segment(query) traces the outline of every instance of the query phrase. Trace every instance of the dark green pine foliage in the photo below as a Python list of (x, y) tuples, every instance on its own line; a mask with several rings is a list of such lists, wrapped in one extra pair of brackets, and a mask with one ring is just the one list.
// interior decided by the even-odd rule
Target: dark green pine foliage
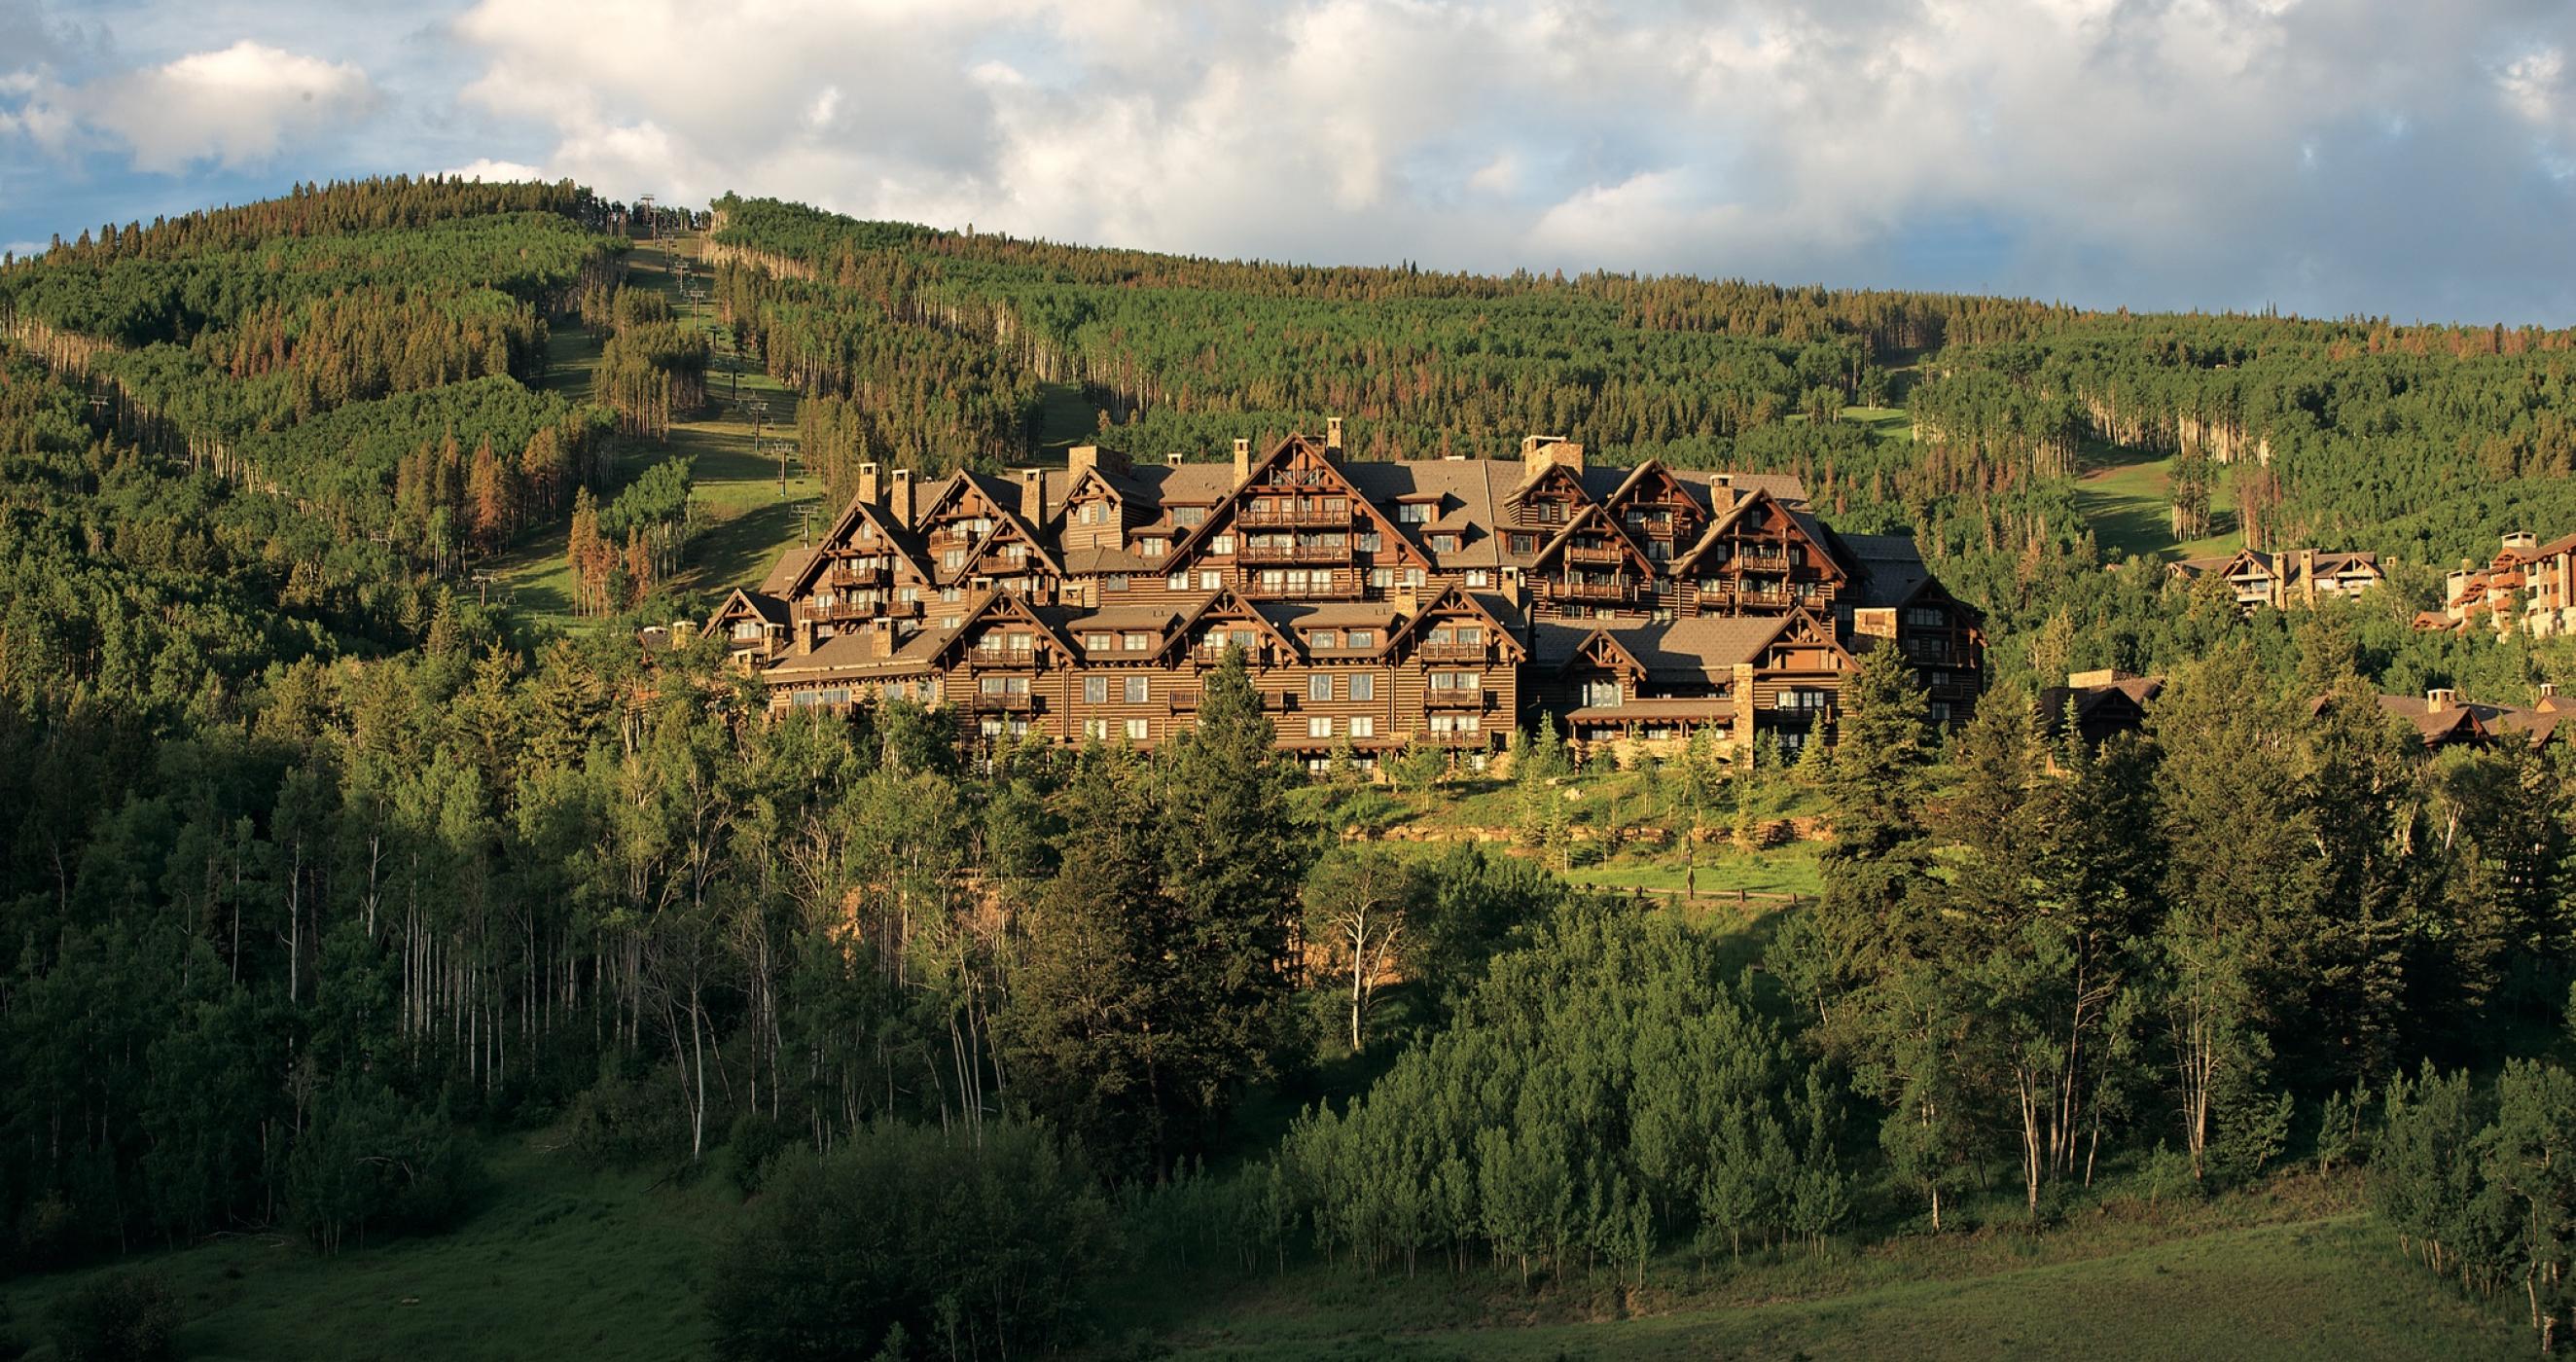
[(1161, 786), (1163, 889), (1180, 914), (1179, 964), (1193, 1010), (1192, 1028), (1206, 1060), (1194, 1070), (1194, 1108), (1206, 1118), (1221, 1117), (1240, 1083), (1269, 1071), (1286, 1022), (1282, 1008), (1291, 983), (1291, 933), (1301, 914), (1299, 891), (1321, 848), (1312, 829), (1293, 816), (1289, 795), (1303, 778), (1274, 747), (1275, 731), (1250, 680), (1240, 648), (1230, 648), (1222, 664), (1205, 678), (1197, 723), (1159, 754), (1155, 774)]

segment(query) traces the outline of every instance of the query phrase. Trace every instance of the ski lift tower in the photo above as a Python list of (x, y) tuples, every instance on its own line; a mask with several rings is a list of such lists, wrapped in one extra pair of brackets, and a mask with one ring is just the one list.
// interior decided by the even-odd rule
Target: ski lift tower
[(638, 196), (635, 202), (635, 214), (643, 223), (644, 240), (656, 240), (655, 203), (655, 196), (649, 193)]

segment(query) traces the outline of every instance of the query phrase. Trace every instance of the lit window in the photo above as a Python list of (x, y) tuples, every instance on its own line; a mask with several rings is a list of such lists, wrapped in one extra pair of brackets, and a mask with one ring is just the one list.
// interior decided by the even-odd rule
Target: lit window
[(1190, 578), (1188, 571), (1181, 571), (1170, 574), (1167, 580), (1167, 589), (1178, 591), (1185, 591), (1189, 588)]
[(1142, 742), (1150, 737), (1150, 721), (1142, 718), (1132, 718), (1125, 721), (1125, 732), (1127, 739), (1133, 742)]
[(1203, 591), (1214, 591), (1220, 589), (1222, 582), (1222, 575), (1220, 571), (1211, 569), (1201, 571), (1198, 576), (1199, 589)]
[(1128, 633), (1123, 636), (1124, 650), (1130, 652), (1143, 652), (1151, 649), (1156, 636), (1149, 633)]
[(1349, 734), (1355, 738), (1374, 737), (1374, 716), (1352, 716), (1349, 723)]
[(1309, 738), (1328, 738), (1333, 736), (1333, 719), (1329, 716), (1318, 716), (1308, 719)]
[(1492, 573), (1486, 569), (1468, 569), (1465, 574), (1465, 584), (1471, 588), (1488, 587), (1492, 586)]
[(1090, 633), (1085, 636), (1084, 647), (1089, 651), (1110, 651), (1114, 646), (1113, 635), (1106, 633)]

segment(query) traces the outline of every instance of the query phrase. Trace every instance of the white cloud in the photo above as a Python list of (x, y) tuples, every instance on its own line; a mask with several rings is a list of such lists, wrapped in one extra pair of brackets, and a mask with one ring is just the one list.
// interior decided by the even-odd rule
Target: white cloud
[(518, 162), (483, 157), (463, 165), (436, 172), (445, 178), (499, 182), (518, 181), (541, 181), (555, 179), (539, 167)]
[(245, 39), (220, 50), (200, 52), (83, 89), (81, 102), (91, 122), (132, 146), (136, 169), (173, 172), (200, 158), (235, 167), (269, 161), (290, 138), (306, 137), (365, 115), (375, 106), (375, 92), (364, 72), (353, 64), (298, 54)]

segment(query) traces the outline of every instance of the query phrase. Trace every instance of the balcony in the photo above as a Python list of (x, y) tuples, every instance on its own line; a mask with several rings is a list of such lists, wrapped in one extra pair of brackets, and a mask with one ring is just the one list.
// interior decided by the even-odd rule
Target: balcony
[(1291, 501), (1280, 500), (1267, 502), (1248, 502), (1237, 509), (1237, 527), (1245, 529), (1346, 527), (1352, 523), (1353, 512), (1347, 503), (1337, 508), (1314, 505), (1300, 506)]
[(1361, 574), (1354, 572), (1316, 574), (1302, 581), (1285, 581), (1265, 585), (1257, 576), (1247, 575), (1238, 584), (1239, 590), (1246, 598), (1288, 600), (1354, 599), (1362, 595), (1364, 588)]
[(871, 587), (883, 584), (891, 579), (891, 573), (880, 567), (872, 565), (843, 565), (834, 567), (826, 576), (826, 583), (837, 589), (857, 587)]
[(1195, 713), (1199, 707), (1201, 693), (1195, 689), (1183, 689), (1175, 688), (1166, 692), (1168, 710), (1174, 714)]
[(1259, 543), (1246, 539), (1238, 545), (1236, 559), (1242, 564), (1305, 563), (1345, 564), (1352, 560), (1353, 550), (1346, 536), (1342, 543), (1332, 544), (1314, 542), (1274, 543)]
[(836, 600), (828, 606), (818, 605), (809, 599), (796, 602), (794, 607), (796, 618), (801, 621), (816, 623), (845, 623), (868, 619), (891, 613), (887, 602), (866, 603)]
[(1433, 688), (1425, 690), (1425, 708), (1433, 710), (1482, 710), (1485, 706), (1485, 691), (1479, 687), (1468, 689), (1451, 689)]
[(1449, 731), (1421, 730), (1415, 735), (1418, 740), (1430, 746), (1463, 748), (1486, 747), (1491, 746), (1491, 735), (1481, 729), (1466, 731)]
[(1627, 553), (1615, 546), (1586, 546), (1578, 544), (1569, 544), (1563, 553), (1568, 562), (1586, 564), (1617, 565), (1627, 561)]
[(1028, 691), (1006, 692), (987, 692), (977, 691), (970, 696), (970, 708), (977, 712), (993, 712), (1023, 714), (1035, 713), (1044, 708), (1040, 696)]
[(1426, 643), (1419, 651), (1419, 656), (1428, 661), (1481, 663), (1487, 660), (1487, 649), (1483, 643)]
[(1550, 580), (1546, 584), (1546, 594), (1553, 599), (1601, 603), (1624, 603), (1634, 599), (1635, 587), (1625, 580), (1602, 582), (1573, 579)]

